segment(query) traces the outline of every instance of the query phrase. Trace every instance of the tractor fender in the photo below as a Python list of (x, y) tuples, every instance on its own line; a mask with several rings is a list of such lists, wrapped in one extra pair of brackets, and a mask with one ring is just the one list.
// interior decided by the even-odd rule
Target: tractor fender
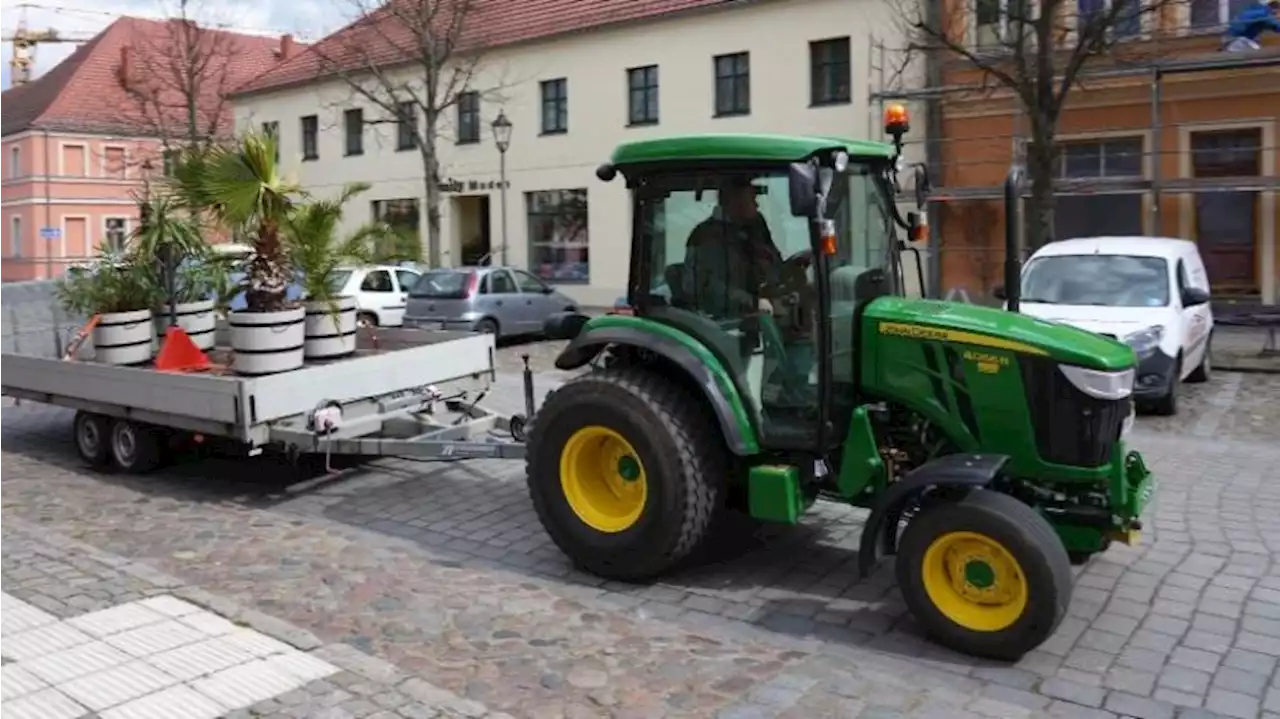
[(984, 487), (996, 478), (1010, 459), (1008, 455), (967, 453), (943, 456), (914, 469), (888, 488), (876, 504), (865, 525), (860, 540), (858, 566), (860, 575), (865, 578), (873, 568), (881, 553), (890, 554), (896, 551), (897, 528), (903, 512), (927, 488), (942, 486), (969, 488)]
[(644, 349), (666, 358), (684, 370), (702, 390), (717, 419), (727, 446), (736, 456), (749, 456), (759, 452), (758, 442), (749, 424), (749, 417), (732, 381), (717, 360), (706, 351), (701, 358), (685, 343), (636, 327), (611, 326), (607, 327), (589, 328), (574, 338), (555, 360), (555, 366), (561, 370), (572, 370), (587, 364), (609, 345), (628, 345)]

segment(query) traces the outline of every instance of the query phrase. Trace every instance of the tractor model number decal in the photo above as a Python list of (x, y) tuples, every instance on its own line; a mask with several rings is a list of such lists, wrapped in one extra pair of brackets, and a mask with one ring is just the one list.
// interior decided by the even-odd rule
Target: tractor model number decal
[(984, 335), (971, 332), (897, 322), (880, 322), (878, 329), (881, 334), (977, 346), (1043, 356), (1048, 355), (1048, 351), (1019, 341)]
[(977, 368), (980, 373), (987, 374), (995, 374), (1005, 367), (1010, 366), (1012, 360), (1007, 356), (967, 350), (963, 352), (963, 358), (967, 361), (976, 363)]

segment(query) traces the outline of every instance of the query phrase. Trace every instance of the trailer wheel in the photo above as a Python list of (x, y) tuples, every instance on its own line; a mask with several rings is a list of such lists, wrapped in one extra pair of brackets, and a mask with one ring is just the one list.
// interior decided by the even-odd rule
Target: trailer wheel
[(108, 468), (111, 462), (111, 452), (109, 442), (111, 423), (110, 419), (104, 416), (79, 410), (74, 417), (73, 428), (77, 452), (83, 461), (90, 467), (97, 469)]
[(110, 437), (110, 447), (112, 460), (120, 470), (133, 474), (143, 474), (156, 469), (162, 462), (161, 438), (159, 432), (146, 425), (126, 420), (116, 420), (112, 425)]
[(966, 654), (1001, 660), (1015, 660), (1047, 639), (1065, 616), (1072, 591), (1072, 578), (1067, 551), (1049, 523), (1033, 509), (1012, 497), (992, 491), (976, 490), (957, 502), (942, 502), (925, 508), (909, 522), (901, 539), (896, 564), (898, 582), (906, 604), (927, 632), (939, 643)]
[(728, 452), (706, 405), (670, 380), (640, 368), (602, 370), (577, 378), (551, 394), (533, 418), (528, 431), (527, 482), (535, 509), (551, 539), (578, 567), (602, 577), (626, 581), (641, 581), (653, 578), (685, 560), (705, 538), (717, 512), (721, 511), (728, 470)]

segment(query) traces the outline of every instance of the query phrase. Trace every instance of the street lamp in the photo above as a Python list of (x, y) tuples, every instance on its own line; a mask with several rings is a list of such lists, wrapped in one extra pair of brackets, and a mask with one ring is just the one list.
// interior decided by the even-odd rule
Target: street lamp
[(500, 257), (503, 267), (507, 264), (508, 233), (507, 228), (507, 188), (505, 155), (510, 145), (512, 130), (512, 124), (501, 110), (492, 123), (492, 130), (496, 146), (500, 154), (500, 191), (501, 213), (501, 238), (502, 244)]

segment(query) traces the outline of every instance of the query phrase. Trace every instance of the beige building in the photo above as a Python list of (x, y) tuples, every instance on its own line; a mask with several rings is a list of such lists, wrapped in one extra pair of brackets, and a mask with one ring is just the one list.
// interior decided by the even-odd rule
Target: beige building
[[(441, 265), (471, 264), (490, 252), (495, 263), (505, 260), (553, 283), (585, 305), (609, 304), (625, 290), (630, 211), (623, 182), (599, 182), (593, 172), (620, 142), (685, 132), (774, 132), (880, 139), (879, 118), (871, 118), (868, 99), (872, 37), (892, 34), (895, 23), (890, 4), (877, 0), (764, 0), (730, 3), (696, 0), (643, 3), (626, 0), (544, 6), (489, 0), (525, 17), (507, 18), (488, 35), (491, 47), (471, 86), (481, 92), (450, 109), (438, 146), (443, 191)], [(374, 188), (348, 206), (347, 222), (354, 225), (378, 216), (416, 227), (426, 243), (422, 162), (417, 151), (404, 150), (395, 124), (368, 125), (369, 119), (386, 114), (355, 96), (344, 80), (323, 78), (321, 55), (310, 49), (244, 87), (234, 98), (238, 125), (243, 129), (270, 127), (279, 134), (284, 167), (314, 193), (336, 193), (345, 182), (366, 181)], [(490, 125), (501, 110), (514, 126), (505, 161), (507, 179), (505, 244), (499, 154)], [(345, 29), (315, 46), (334, 48)]]

